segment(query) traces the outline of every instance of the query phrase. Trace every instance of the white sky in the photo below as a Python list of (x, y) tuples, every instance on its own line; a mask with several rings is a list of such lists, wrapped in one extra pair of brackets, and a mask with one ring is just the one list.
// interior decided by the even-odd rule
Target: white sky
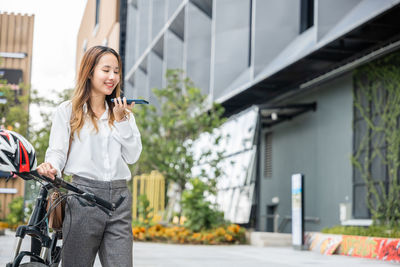
[[(35, 14), (34, 25), (32, 65), (31, 85), (33, 89), (38, 89), (40, 96), (48, 96), (52, 90), (60, 91), (67, 88), (73, 88), (75, 83), (75, 66), (77, 35), (87, 0), (0, 0), (0, 12), (28, 14), (28, 15)], [(32, 106), (31, 113), (31, 119), (35, 120), (38, 109)]]
[(31, 82), (32, 88), (37, 89), (41, 94), (45, 95), (52, 89), (60, 90), (73, 87), (75, 79), (75, 61), (77, 34), (87, 0), (0, 0), (0, 12), (11, 12), (25, 14), (35, 14), (34, 25), (32, 71)]

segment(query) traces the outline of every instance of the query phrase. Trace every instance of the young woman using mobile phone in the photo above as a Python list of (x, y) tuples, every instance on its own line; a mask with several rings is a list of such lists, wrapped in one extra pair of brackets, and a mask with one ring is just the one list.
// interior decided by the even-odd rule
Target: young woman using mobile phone
[(63, 266), (93, 266), (97, 252), (103, 266), (132, 266), (132, 251), (131, 208), (132, 198), (126, 184), (127, 180), (131, 179), (131, 175), (128, 165), (137, 162), (142, 149), (140, 134), (131, 111), (135, 103), (128, 105), (125, 98), (121, 99), (121, 61), (117, 52), (110, 48), (102, 46), (95, 46), (86, 51), (82, 59), (78, 75), (77, 84), (71, 101), (64, 102), (57, 107), (53, 117), (48, 150), (47, 149), (45, 161), (38, 168), (39, 173), (48, 177), (61, 176), (62, 169), (67, 174), (72, 176), (72, 181), (77, 187), (93, 193), (115, 204), (123, 195), (124, 200), (110, 217), (96, 207), (84, 206), (75, 198), (69, 198), (67, 202), (63, 227), (63, 237), (62, 262)]

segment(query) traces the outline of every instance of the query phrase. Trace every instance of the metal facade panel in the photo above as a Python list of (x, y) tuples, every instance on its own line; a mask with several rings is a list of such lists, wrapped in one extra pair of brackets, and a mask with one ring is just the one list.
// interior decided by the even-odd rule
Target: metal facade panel
[(133, 95), (135, 97), (139, 98), (148, 99), (149, 98), (148, 81), (148, 77), (140, 68), (135, 74), (135, 89)]
[(125, 72), (131, 68), (134, 64), (137, 57), (136, 53), (137, 41), (137, 30), (138, 24), (137, 26), (138, 13), (137, 9), (132, 5), (128, 5), (127, 8), (128, 8), (127, 17), (126, 36), (125, 67)]
[(152, 25), (151, 29), (152, 33), (151, 35), (151, 39), (154, 39), (164, 26), (166, 19), (166, 1), (164, 0), (152, 0), (152, 16), (151, 21)]
[(317, 36), (318, 40), (322, 39), (325, 34), (326, 34), (348, 13), (363, 0), (349, 0), (341, 2), (339, 6), (337, 0), (326, 0), (322, 1), (318, 0), (318, 4), (316, 5), (317, 9), (316, 11), (315, 9), (318, 26)]
[(268, 65), (273, 62), (273, 61), (279, 53), (299, 35), (300, 7), (300, 1), (284, 0), (269, 0), (271, 1), (255, 0), (255, 17), (254, 52), (254, 75), (256, 76)]
[(166, 56), (165, 55), (166, 64), (166, 68), (169, 69), (182, 69), (183, 67), (183, 43), (180, 38), (173, 33), (169, 31), (167, 31), (165, 40), (164, 41), (164, 49)]
[(170, 18), (178, 8), (179, 6), (183, 1), (184, 0), (164, 0), (168, 2), (167, 12), (168, 14), (168, 18)]
[(150, 42), (150, 35), (151, 27), (150, 29), (151, 21), (151, 2), (147, 0), (138, 0), (139, 21), (138, 22), (138, 37), (137, 35), (138, 41), (138, 56), (139, 56), (145, 51), (148, 46)]
[(215, 25), (215, 38), (214, 73), (213, 96), (215, 100), (222, 96), (223, 90), (231, 84), (235, 78), (239, 75), (248, 67), (249, 59), (249, 38), (250, 30), (249, 26), (250, 22), (250, 0), (222, 0), (216, 2), (216, 9), (214, 13)]
[(158, 108), (159, 104), (155, 95), (153, 94), (152, 89), (155, 88), (160, 89), (162, 88), (163, 76), (163, 62), (161, 58), (157, 55), (155, 53), (151, 52), (149, 55), (149, 96), (148, 101), (149, 101), (151, 105), (153, 105)]
[(187, 60), (186, 71), (189, 78), (193, 81), (195, 85), (201, 89), (203, 94), (209, 94), (210, 79), (211, 37), (211, 21), (208, 16), (196, 7), (189, 3), (188, 8), (188, 13), (186, 25), (187, 29), (187, 38), (186, 42), (187, 46)]

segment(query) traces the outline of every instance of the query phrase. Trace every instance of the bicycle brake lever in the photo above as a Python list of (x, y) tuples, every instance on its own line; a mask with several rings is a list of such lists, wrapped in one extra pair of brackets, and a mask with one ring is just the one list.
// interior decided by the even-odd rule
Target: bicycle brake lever
[[(111, 211), (109, 211), (105, 208), (95, 202), (93, 198), (92, 198), (90, 194), (85, 194), (87, 193), (81, 195), (77, 195), (78, 197), (78, 201), (82, 207), (86, 207), (88, 206), (92, 207), (96, 206), (101, 210), (107, 214), (107, 215), (112, 216), (112, 215)], [(88, 204), (87, 204), (82, 201), (81, 201), (80, 197), (81, 197), (86, 200)]]
[(114, 204), (116, 210), (119, 206), (120, 206), (126, 197), (122, 196), (120, 196), (119, 200)]
[(94, 205), (96, 202), (94, 198), (94, 195), (93, 195), (89, 193), (84, 193), (79, 196), (81, 197), (91, 204)]
[(89, 206), (93, 207), (95, 205), (92, 203), (88, 204), (86, 204), (90, 202), (86, 201), (88, 202), (86, 203), (84, 202), (78, 197), (77, 199), (79, 203), (82, 207), (86, 207)]

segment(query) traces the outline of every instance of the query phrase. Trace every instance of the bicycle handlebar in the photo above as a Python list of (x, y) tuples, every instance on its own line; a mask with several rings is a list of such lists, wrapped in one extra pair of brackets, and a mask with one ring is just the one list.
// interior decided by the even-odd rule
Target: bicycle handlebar
[[(111, 211), (115, 211), (115, 204), (109, 202), (99, 197), (98, 197), (91, 193), (86, 192), (76, 187), (60, 178), (56, 177), (54, 181), (53, 180), (53, 184), (74, 192), (79, 194), (85, 199), (90, 202), (93, 202)], [(45, 177), (49, 180), (51, 178)]]
[(54, 186), (63, 188), (78, 194), (83, 198), (88, 201), (94, 203), (103, 207), (110, 211), (115, 211), (116, 207), (116, 205), (92, 194), (93, 193), (86, 192), (76, 187), (70, 183), (65, 181), (61, 178), (57, 177), (56, 176), (54, 180), (48, 177), (40, 175), (36, 170), (33, 170), (33, 171), (21, 173), (14, 173), (24, 179), (32, 179), (28, 176), (32, 175), (39, 179), (43, 180), (54, 185)]

